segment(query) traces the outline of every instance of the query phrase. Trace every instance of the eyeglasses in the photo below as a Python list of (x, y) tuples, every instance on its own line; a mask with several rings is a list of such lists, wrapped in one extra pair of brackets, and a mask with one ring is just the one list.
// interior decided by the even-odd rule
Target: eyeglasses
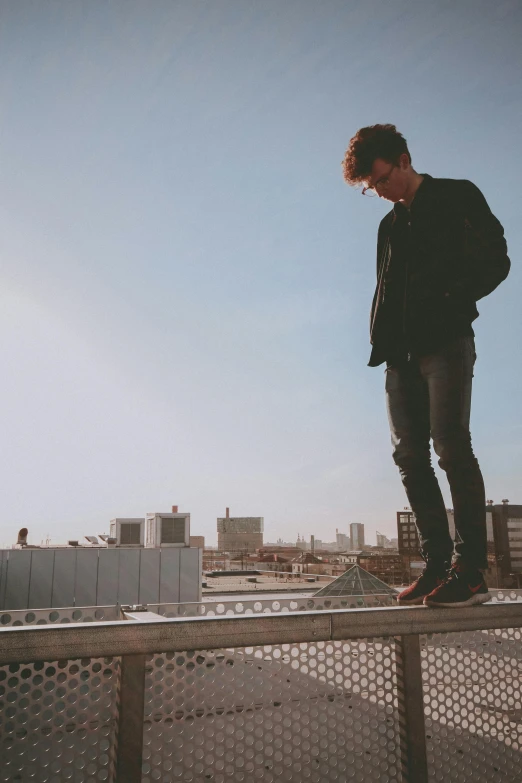
[(385, 191), (389, 185), (391, 174), (394, 168), (400, 167), (396, 164), (393, 164), (391, 168), (387, 174), (379, 178), (375, 184), (371, 186), (364, 187), (362, 191), (362, 195), (370, 197), (374, 197), (378, 195), (379, 191)]

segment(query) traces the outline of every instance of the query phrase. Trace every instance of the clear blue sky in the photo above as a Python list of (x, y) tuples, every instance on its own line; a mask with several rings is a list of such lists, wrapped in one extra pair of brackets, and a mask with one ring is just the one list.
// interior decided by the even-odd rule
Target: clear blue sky
[[(49, 533), (54, 543), (107, 529), (110, 518), (168, 510), (173, 503), (192, 513), (192, 532), (216, 541), (216, 519), (230, 506), (232, 515), (265, 516), (265, 539), (295, 539), (298, 532), (331, 540), (352, 521), (365, 522), (370, 543), (376, 530), (394, 535), (396, 510), (408, 505), (391, 453), (383, 390), (384, 368), (369, 369), (368, 315), (375, 282), (375, 243), (377, 224), (388, 208), (385, 202), (366, 200), (343, 183), (340, 164), (349, 139), (359, 127), (378, 122), (395, 122), (408, 140), (416, 170), (438, 176), (472, 179), (481, 189), (504, 226), (513, 264), (509, 280), (479, 305), (472, 431), (489, 498), (522, 503), (521, 330), (522, 160), (521, 3), (513, 0), (444, 2), (268, 0), (88, 0), (3, 0), (0, 9), (0, 139), (2, 154), (0, 218), (0, 331), (1, 543), (13, 543), (18, 527), (28, 525), (32, 544)], [(447, 505), (452, 506), (446, 478), (437, 467)]]

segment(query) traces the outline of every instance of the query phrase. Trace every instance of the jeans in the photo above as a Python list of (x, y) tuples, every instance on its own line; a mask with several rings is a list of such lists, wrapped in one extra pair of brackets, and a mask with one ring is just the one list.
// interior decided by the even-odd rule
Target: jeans
[[(439, 563), (453, 561), (478, 569), (487, 569), (487, 546), (485, 492), (481, 470), (473, 452), (469, 428), (473, 371), (476, 356), (473, 336), (463, 336), (452, 341), (433, 354), (415, 358), (399, 366), (388, 365), (386, 371), (386, 397), (394, 460), (399, 469), (411, 509), (415, 514), (423, 559)], [(456, 532), (456, 544), (451, 539), (445, 505), (431, 461), (430, 436), (440, 466), (446, 473), (452, 497)]]

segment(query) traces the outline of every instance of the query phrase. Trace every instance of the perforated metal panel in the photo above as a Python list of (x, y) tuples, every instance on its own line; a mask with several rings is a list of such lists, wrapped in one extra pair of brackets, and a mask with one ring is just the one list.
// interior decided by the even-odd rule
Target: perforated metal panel
[(385, 595), (355, 596), (343, 598), (335, 598), (293, 597), (273, 599), (254, 599), (213, 601), (184, 603), (152, 604), (148, 605), (149, 610), (167, 617), (221, 616), (226, 615), (247, 615), (257, 613), (279, 613), (301, 611), (326, 611), (337, 609), (390, 606), (397, 604), (391, 596)]
[(522, 779), (522, 629), (506, 630), (443, 634), (421, 637), (421, 642), (428, 762), (431, 782), (452, 783), (520, 783)]
[(97, 783), (101, 781), (113, 781), (117, 731), (119, 671), (119, 659), (107, 658), (62, 661), (53, 663), (13, 664), (0, 668), (0, 781), (18, 782), (57, 783), (70, 780), (76, 783)]
[(518, 589), (508, 589), (500, 590), (502, 589), (493, 590), (489, 587), (489, 591), (492, 595), (493, 601), (500, 602), (505, 602), (522, 601), (522, 590)]
[(60, 624), (86, 622), (116, 621), (121, 619), (121, 613), (118, 606), (90, 606), (92, 607), (46, 609), (30, 610), (26, 609), (0, 613), (0, 629), (3, 627), (33, 625)]
[(394, 644), (388, 640), (376, 639), (371, 641), (323, 642), (236, 649), (159, 654), (150, 657), (146, 676), (143, 783), (179, 781), (225, 783), (260, 781), (267, 783), (282, 781), (322, 783), (348, 781), (391, 783), (400, 779), (399, 745)]

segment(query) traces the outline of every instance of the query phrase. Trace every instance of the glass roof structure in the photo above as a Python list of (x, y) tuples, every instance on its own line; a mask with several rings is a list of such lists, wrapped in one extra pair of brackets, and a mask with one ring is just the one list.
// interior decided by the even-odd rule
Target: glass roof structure
[(335, 580), (324, 587), (314, 594), (314, 597), (333, 596), (356, 596), (377, 594), (381, 595), (386, 594), (396, 595), (396, 591), (385, 583), (362, 568), (358, 565), (354, 565)]

